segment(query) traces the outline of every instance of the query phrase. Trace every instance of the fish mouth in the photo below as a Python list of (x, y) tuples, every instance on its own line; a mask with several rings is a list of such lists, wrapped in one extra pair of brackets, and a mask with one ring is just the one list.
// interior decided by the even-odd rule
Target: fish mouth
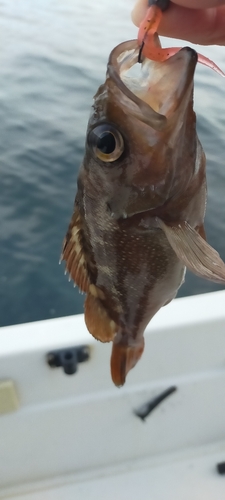
[(145, 58), (142, 62), (142, 64), (138, 64), (139, 46), (136, 40), (131, 40), (122, 43), (115, 48), (110, 54), (108, 66), (108, 75), (114, 82), (121, 91), (125, 99), (123, 103), (127, 108), (128, 112), (140, 120), (146, 123), (156, 130), (161, 130), (166, 127), (170, 118), (180, 107), (186, 96), (192, 88), (194, 73), (197, 61), (197, 53), (189, 47), (185, 47), (164, 62), (158, 62)]
[(163, 215), (165, 212), (166, 207), (170, 200), (167, 200), (167, 201), (161, 204), (157, 205), (157, 207), (142, 210), (133, 212), (123, 212), (119, 218), (118, 219), (119, 222), (124, 226), (128, 225), (129, 226), (131, 222), (142, 229), (149, 228), (149, 223), (150, 223), (152, 227), (158, 227), (158, 225), (155, 226), (155, 220), (158, 216), (160, 218), (161, 214)]

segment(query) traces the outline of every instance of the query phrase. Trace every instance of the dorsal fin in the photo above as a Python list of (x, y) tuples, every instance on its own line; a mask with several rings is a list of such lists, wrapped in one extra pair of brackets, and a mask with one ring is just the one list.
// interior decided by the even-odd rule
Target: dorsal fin
[(88, 292), (90, 282), (88, 274), (87, 265), (87, 261), (84, 250), (82, 244), (82, 223), (78, 207), (75, 208), (67, 234), (64, 240), (62, 252), (61, 259), (66, 261), (66, 269), (69, 273), (71, 277), (82, 292)]
[(109, 316), (104, 305), (105, 294), (101, 289), (91, 282), (88, 271), (88, 265), (94, 269), (94, 264), (91, 259), (91, 258), (83, 248), (84, 235), (83, 222), (77, 205), (75, 208), (67, 234), (64, 241), (61, 259), (66, 261), (66, 269), (69, 273), (71, 277), (80, 289), (87, 294), (84, 307), (85, 311), (85, 319), (86, 325), (90, 333), (98, 340), (105, 342), (113, 341), (116, 329), (116, 324)]

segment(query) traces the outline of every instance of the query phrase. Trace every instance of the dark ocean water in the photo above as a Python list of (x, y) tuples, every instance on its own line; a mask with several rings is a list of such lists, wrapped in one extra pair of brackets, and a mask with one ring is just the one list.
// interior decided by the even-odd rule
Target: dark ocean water
[[(90, 0), (1, 0), (0, 5), (0, 130), (0, 166), (1, 174), (0, 197), (1, 231), (0, 262), (0, 326), (78, 313), (83, 311), (83, 297), (65, 278), (63, 265), (58, 265), (62, 242), (71, 216), (76, 187), (76, 178), (84, 150), (85, 130), (93, 95), (104, 78), (108, 54), (117, 43), (136, 36), (136, 28), (132, 26), (130, 19), (131, 2), (100, 0), (94, 3)], [(207, 68), (200, 67), (197, 71), (195, 97), (199, 135), (207, 155), (208, 199), (206, 226), (208, 240), (225, 260), (225, 81)], [(207, 292), (223, 288), (215, 284), (199, 279), (188, 273), (185, 283), (179, 292), (180, 296)], [(202, 48), (203, 53), (212, 58), (225, 70), (225, 48)]]

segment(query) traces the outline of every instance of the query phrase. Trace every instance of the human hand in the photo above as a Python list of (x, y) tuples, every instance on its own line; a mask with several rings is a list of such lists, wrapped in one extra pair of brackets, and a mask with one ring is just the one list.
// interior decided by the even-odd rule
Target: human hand
[[(225, 45), (225, 0), (172, 0), (168, 9), (163, 13), (158, 32), (160, 35), (187, 40), (191, 42), (203, 45)], [(138, 26), (145, 16), (148, 6), (148, 0), (137, 0), (134, 8), (132, 12), (132, 19), (134, 24)]]

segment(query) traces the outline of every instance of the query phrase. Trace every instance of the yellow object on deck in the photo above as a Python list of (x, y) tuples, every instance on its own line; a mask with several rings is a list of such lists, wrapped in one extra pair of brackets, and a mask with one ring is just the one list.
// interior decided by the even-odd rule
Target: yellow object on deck
[(11, 380), (3, 380), (1, 381), (0, 382), (0, 415), (8, 413), (17, 410), (19, 406), (19, 402), (17, 393), (15, 385), (13, 381)]

